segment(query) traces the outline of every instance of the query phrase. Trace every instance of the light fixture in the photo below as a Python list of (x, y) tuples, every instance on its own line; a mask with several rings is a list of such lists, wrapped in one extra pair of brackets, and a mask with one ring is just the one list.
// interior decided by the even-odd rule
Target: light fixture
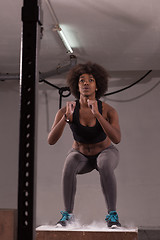
[(50, 0), (45, 0), (48, 8), (50, 12), (54, 22), (56, 23), (53, 29), (53, 31), (57, 31), (58, 34), (64, 45), (67, 50), (67, 52), (72, 54), (73, 52), (73, 51), (68, 41), (67, 40), (61, 27), (60, 27), (58, 19), (55, 13), (51, 3)]
[(73, 51), (67, 39), (64, 34), (64, 33), (62, 29), (59, 25), (56, 25), (54, 29), (53, 29), (55, 32), (56, 30), (63, 43), (67, 50), (67, 52), (72, 54), (73, 52)]

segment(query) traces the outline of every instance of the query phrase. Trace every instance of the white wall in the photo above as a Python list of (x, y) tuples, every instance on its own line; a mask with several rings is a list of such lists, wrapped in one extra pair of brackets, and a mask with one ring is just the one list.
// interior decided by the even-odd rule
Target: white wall
[(17, 202), (16, 204), (17, 198), (18, 164), (18, 152), (19, 130), (19, 95), (18, 82), (13, 81), (9, 81), (1, 82), (0, 80), (0, 208), (17, 208)]
[[(103, 99), (117, 109), (119, 115), (122, 134), (122, 141), (118, 146), (121, 157), (120, 163), (116, 170), (118, 186), (118, 194), (117, 209), (119, 213), (120, 219), (123, 224), (132, 224), (136, 226), (153, 227), (159, 227), (160, 217), (160, 180), (159, 176), (160, 162), (159, 163), (160, 149), (159, 145), (160, 139), (160, 113), (159, 109), (160, 95), (160, 84), (154, 89), (143, 97), (131, 100), (152, 88), (152, 86), (160, 81), (160, 79), (153, 78), (150, 82), (138, 85), (121, 93)], [(61, 173), (66, 154), (72, 145), (72, 137), (69, 127), (67, 126), (63, 135), (56, 145), (53, 146), (47, 145), (48, 123), (50, 128), (59, 105), (59, 96), (57, 90), (51, 89), (47, 90), (43, 90), (39, 90), (38, 129), (38, 137), (37, 194), (37, 225), (49, 223), (54, 224), (60, 217), (60, 211), (63, 210), (63, 204), (61, 184)], [(17, 204), (17, 186), (18, 162), (19, 100), (19, 90), (18, 82), (14, 81), (7, 81), (5, 82), (0, 82), (0, 109), (1, 113), (0, 122), (1, 163), (0, 174), (0, 187), (1, 191), (0, 204), (0, 208), (15, 208)], [(93, 172), (85, 175), (78, 176), (78, 182), (75, 206), (75, 211), (76, 216), (80, 217), (82, 223), (87, 224), (93, 221), (103, 221), (106, 213), (107, 213), (101, 189), (97, 170)], [(48, 117), (47, 114), (46, 95), (48, 99)], [(63, 106), (66, 100), (64, 98)], [(67, 100), (74, 98), (70, 97)]]

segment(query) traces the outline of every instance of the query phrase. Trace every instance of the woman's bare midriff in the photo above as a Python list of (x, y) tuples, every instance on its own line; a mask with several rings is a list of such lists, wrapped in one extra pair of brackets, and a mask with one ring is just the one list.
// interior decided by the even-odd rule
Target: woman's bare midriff
[(86, 155), (90, 156), (95, 155), (99, 153), (105, 149), (110, 146), (111, 142), (109, 138), (108, 137), (103, 141), (98, 143), (92, 144), (88, 144), (80, 143), (76, 141), (74, 141), (72, 147), (78, 151), (84, 154), (85, 155)]

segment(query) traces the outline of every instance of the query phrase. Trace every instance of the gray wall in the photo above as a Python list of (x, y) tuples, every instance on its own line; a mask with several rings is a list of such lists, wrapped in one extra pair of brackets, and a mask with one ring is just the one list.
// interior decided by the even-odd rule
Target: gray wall
[[(160, 153), (160, 149), (159, 145), (160, 139), (160, 113), (159, 109), (160, 95), (160, 83), (151, 91), (139, 98), (137, 97), (151, 89), (154, 85), (160, 81), (160, 78), (153, 78), (151, 81), (140, 84), (121, 93), (102, 99), (110, 104), (118, 110), (122, 134), (122, 142), (117, 146), (120, 152), (121, 159), (116, 171), (118, 186), (118, 192), (117, 209), (119, 213), (120, 219), (123, 224), (147, 227), (158, 227), (160, 220), (160, 179), (159, 175), (160, 163), (159, 159)], [(69, 127), (66, 127), (63, 135), (56, 145), (52, 146), (47, 144), (47, 140), (48, 130), (51, 126), (59, 105), (59, 96), (57, 90), (41, 86), (39, 92), (38, 120), (37, 179), (37, 225), (48, 224), (54, 224), (60, 217), (60, 211), (63, 210), (63, 204), (61, 184), (61, 173), (65, 157), (72, 144), (72, 137)], [(18, 159), (19, 105), (19, 88), (18, 81), (6, 81), (0, 83), (0, 147), (1, 151), (0, 184), (1, 193), (0, 202), (0, 208), (17, 208), (17, 186), (18, 164)], [(94, 221), (103, 221), (107, 213), (97, 170), (89, 174), (78, 176), (78, 183), (74, 214), (78, 216), (83, 224), (88, 224)], [(62, 104), (65, 105), (66, 98), (64, 99)], [(68, 100), (73, 99), (73, 96), (66, 99)]]

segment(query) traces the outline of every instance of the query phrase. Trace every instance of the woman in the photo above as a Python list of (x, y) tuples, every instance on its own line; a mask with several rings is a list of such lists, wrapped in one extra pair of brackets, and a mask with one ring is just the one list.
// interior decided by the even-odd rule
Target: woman
[(72, 131), (74, 140), (72, 147), (68, 154), (64, 165), (63, 174), (63, 190), (65, 210), (62, 212), (62, 217), (57, 224), (63, 226), (65, 226), (74, 220), (73, 211), (76, 188), (76, 174), (84, 174), (90, 172), (95, 169), (99, 172), (102, 189), (105, 199), (108, 211), (108, 214), (105, 219), (107, 223), (108, 227), (121, 226), (118, 219), (118, 215), (116, 211), (116, 181), (114, 173), (114, 170), (118, 164), (119, 160), (119, 152), (112, 143), (117, 144), (121, 141), (121, 135), (118, 117), (118, 115), (115, 109), (106, 103), (99, 100), (108, 89), (108, 74), (104, 68), (97, 64), (89, 62), (85, 64), (79, 64), (70, 70), (67, 80), (69, 86), (72, 94), (76, 97), (76, 101), (67, 102), (65, 107), (61, 108), (57, 113), (52, 127), (48, 137), (48, 143), (51, 145), (55, 144), (61, 136), (66, 125), (68, 123)]

